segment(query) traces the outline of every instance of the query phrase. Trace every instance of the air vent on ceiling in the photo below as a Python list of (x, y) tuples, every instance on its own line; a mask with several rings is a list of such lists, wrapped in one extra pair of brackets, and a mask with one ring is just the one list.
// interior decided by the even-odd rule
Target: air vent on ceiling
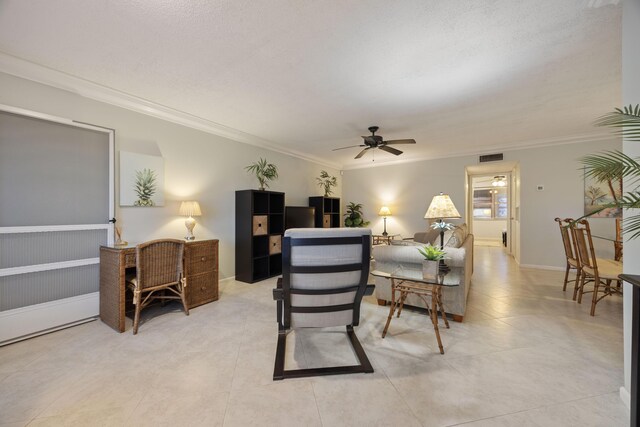
[(495, 154), (483, 155), (479, 156), (479, 162), (481, 163), (485, 162), (502, 161), (503, 159), (503, 153), (497, 153), (499, 154)]

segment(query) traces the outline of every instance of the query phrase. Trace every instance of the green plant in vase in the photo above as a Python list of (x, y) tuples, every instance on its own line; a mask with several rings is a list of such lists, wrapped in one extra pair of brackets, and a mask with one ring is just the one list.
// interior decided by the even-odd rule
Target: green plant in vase
[(417, 248), (420, 253), (426, 260), (433, 261), (439, 261), (443, 259), (446, 254), (446, 252), (438, 247), (430, 244)]
[(363, 217), (362, 208), (362, 204), (357, 204), (351, 201), (347, 206), (346, 213), (344, 214), (345, 218), (344, 223), (346, 227), (366, 227), (369, 223), (369, 221), (364, 221)]
[(144, 207), (155, 206), (155, 202), (151, 199), (156, 192), (156, 173), (151, 169), (146, 168), (141, 170), (136, 171), (136, 179), (134, 189), (139, 199), (134, 202), (134, 206), (140, 206)]
[(329, 175), (327, 171), (322, 170), (319, 177), (316, 178), (318, 185), (324, 189), (324, 196), (327, 197), (331, 195), (333, 187), (337, 186), (337, 177)]
[(268, 163), (266, 159), (259, 158), (261, 159), (257, 162), (255, 162), (250, 165), (245, 167), (246, 171), (254, 174), (258, 180), (260, 185), (259, 190), (264, 191), (265, 187), (269, 187), (268, 182), (274, 180), (278, 178), (278, 173), (277, 168), (274, 164)]
[(431, 278), (435, 277), (439, 273), (440, 263), (446, 254), (446, 252), (439, 247), (429, 244), (425, 246), (417, 248), (420, 253), (425, 259), (423, 262), (423, 276)]

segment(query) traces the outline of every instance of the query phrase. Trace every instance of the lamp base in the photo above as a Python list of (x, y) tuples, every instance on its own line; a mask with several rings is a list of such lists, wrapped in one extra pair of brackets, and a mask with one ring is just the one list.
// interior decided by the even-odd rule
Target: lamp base
[(195, 240), (195, 237), (193, 233), (193, 230), (195, 226), (196, 222), (192, 217), (190, 217), (186, 220), (185, 221), (185, 225), (188, 231), (187, 236), (184, 237), (185, 240), (190, 241)]

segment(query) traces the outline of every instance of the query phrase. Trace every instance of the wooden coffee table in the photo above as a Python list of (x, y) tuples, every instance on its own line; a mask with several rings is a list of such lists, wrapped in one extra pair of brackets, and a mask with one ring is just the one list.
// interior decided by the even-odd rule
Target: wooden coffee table
[[(397, 308), (398, 310), (397, 317), (400, 316), (405, 300), (409, 294), (414, 294), (423, 300), (429, 312), (441, 354), (445, 354), (440, 336), (438, 324), (438, 311), (439, 309), (446, 328), (450, 327), (447, 319), (442, 301), (442, 288), (450, 286), (459, 286), (462, 278), (462, 272), (460, 268), (452, 268), (448, 273), (439, 275), (432, 277), (425, 277), (421, 270), (407, 269), (401, 267), (391, 272), (375, 270), (370, 273), (374, 276), (389, 279), (391, 283), (392, 300), (388, 318), (382, 334), (382, 339), (386, 336), (391, 320)], [(431, 297), (431, 304), (428, 303), (427, 297)], [(399, 299), (396, 298), (396, 293), (399, 293)]]

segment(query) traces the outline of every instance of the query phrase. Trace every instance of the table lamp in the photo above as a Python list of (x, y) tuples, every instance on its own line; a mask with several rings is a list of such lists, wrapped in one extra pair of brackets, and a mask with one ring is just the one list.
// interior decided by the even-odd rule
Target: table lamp
[(192, 241), (190, 240), (195, 240), (195, 236), (193, 234), (193, 230), (195, 226), (196, 222), (193, 216), (201, 216), (202, 214), (198, 201), (182, 201), (179, 212), (180, 215), (189, 217), (185, 221), (185, 225), (188, 232), (186, 237), (185, 235), (185, 240)]
[[(446, 218), (459, 218), (461, 217), (455, 206), (449, 196), (441, 193), (438, 195), (434, 196), (428, 209), (424, 217), (426, 219), (437, 219), (439, 224), (441, 245), (441, 249), (444, 250), (444, 235), (445, 229), (443, 219)], [(448, 267), (442, 259), (440, 262), (440, 271), (444, 272), (448, 271)]]
[(386, 206), (381, 207), (381, 208), (378, 213), (379, 216), (383, 216), (384, 226), (384, 230), (382, 234), (383, 236), (387, 236), (388, 234), (386, 230), (386, 221), (387, 217), (392, 215), (390, 209)]

